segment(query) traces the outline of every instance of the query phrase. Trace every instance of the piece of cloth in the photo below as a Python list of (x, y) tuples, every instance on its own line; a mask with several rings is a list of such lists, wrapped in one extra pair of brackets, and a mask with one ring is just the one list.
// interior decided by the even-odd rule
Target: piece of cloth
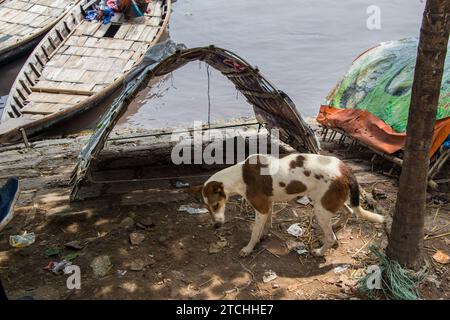
[(85, 19), (89, 21), (92, 21), (96, 19), (97, 15), (97, 10), (90, 10), (86, 11)]
[(111, 20), (114, 15), (115, 15), (113, 7), (109, 7), (107, 3), (103, 6), (103, 10), (100, 6), (97, 10), (90, 10), (86, 11), (85, 18), (86, 20), (90, 21), (99, 20), (97, 21), (102, 21), (103, 24), (109, 24)]
[(9, 178), (4, 186), (0, 188), (0, 231), (11, 221), (14, 215), (14, 205), (17, 200), (19, 193), (19, 180), (16, 178)]
[[(335, 128), (339, 128), (343, 130), (352, 137), (380, 151), (391, 154), (403, 149), (406, 138), (406, 133), (398, 133), (390, 126), (367, 110), (355, 109), (340, 109), (326, 105), (322, 105), (319, 113), (316, 119), (319, 123), (327, 127)], [(435, 126), (432, 145), (429, 154), (430, 159), (438, 150), (441, 146), (450, 136), (450, 117), (448, 117), (437, 121)]]
[(119, 7), (116, 0), (108, 0), (106, 4), (107, 6), (108, 7), (115, 11), (116, 12), (120, 11), (119, 10)]

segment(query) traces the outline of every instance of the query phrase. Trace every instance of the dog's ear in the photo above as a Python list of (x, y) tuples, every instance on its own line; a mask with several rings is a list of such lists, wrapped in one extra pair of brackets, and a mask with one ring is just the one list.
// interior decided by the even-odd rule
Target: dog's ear
[(186, 190), (188, 191), (188, 192), (195, 195), (200, 195), (202, 194), (203, 184), (199, 184), (199, 185), (192, 186)]
[(219, 183), (214, 186), (213, 192), (217, 194), (222, 197), (225, 197), (224, 188), (223, 183)]

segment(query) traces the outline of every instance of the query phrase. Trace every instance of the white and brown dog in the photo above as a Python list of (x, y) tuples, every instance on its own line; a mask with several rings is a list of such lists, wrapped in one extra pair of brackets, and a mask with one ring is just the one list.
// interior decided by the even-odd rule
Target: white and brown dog
[(360, 195), (358, 183), (350, 167), (340, 160), (334, 157), (310, 154), (302, 154), (294, 153), (279, 159), (268, 155), (251, 155), (244, 161), (220, 171), (209, 178), (200, 188), (203, 200), (211, 215), (216, 226), (222, 225), (225, 221), (225, 207), (228, 197), (237, 194), (245, 198), (254, 208), (256, 212), (255, 222), (249, 243), (241, 250), (240, 255), (245, 256), (251, 253), (263, 234), (267, 234), (271, 226), (272, 202), (288, 201), (299, 196), (307, 196), (313, 201), (315, 217), (324, 234), (323, 246), (312, 253), (322, 255), (338, 241), (333, 231), (332, 218), (344, 205), (350, 194), (350, 206), (356, 214), (372, 222), (380, 223), (384, 221), (383, 216), (367, 211), (360, 207)]

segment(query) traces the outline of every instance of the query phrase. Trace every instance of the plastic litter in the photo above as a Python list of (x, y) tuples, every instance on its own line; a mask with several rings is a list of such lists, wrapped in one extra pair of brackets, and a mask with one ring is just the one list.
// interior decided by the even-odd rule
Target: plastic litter
[(303, 205), (307, 205), (311, 202), (309, 198), (307, 196), (303, 196), (303, 197), (298, 199), (297, 202), (298, 203)]
[(302, 236), (304, 232), (302, 228), (301, 228), (299, 223), (295, 223), (297, 224), (293, 224), (287, 229), (287, 233), (296, 237), (298, 237)]
[(34, 232), (28, 233), (26, 231), (21, 235), (11, 235), (9, 239), (9, 242), (12, 247), (17, 248), (22, 248), (27, 247), (35, 242), (35, 236)]
[(278, 278), (277, 274), (273, 271), (272, 270), (268, 270), (267, 272), (266, 270), (263, 276), (263, 282), (266, 283), (270, 282)]
[(302, 255), (304, 255), (308, 253), (308, 250), (304, 248), (300, 248), (296, 249), (297, 254)]
[(179, 207), (178, 211), (182, 212), (183, 211), (187, 212), (188, 214), (195, 215), (201, 214), (208, 213), (208, 210), (205, 208), (195, 208), (190, 206), (184, 205), (183, 205)]
[(125, 275), (127, 272), (127, 270), (118, 270), (117, 272), (119, 276), (120, 277), (126, 276)]
[(54, 256), (59, 255), (59, 254), (61, 250), (58, 248), (49, 248), (44, 251), (44, 256), (47, 258)]
[(175, 187), (178, 188), (186, 188), (190, 187), (190, 184), (187, 182), (185, 182), (178, 180), (175, 183)]
[(62, 273), (67, 274), (69, 273), (66, 267), (72, 265), (72, 262), (65, 260), (63, 260), (59, 262), (53, 262), (55, 261), (50, 262), (45, 268), (44, 266), (44, 270), (49, 271), (53, 272), (52, 273), (57, 275)]
[(78, 253), (73, 251), (69, 253), (65, 256), (64, 255), (64, 260), (72, 261), (73, 260), (78, 257)]
[(336, 273), (336, 274), (345, 272), (345, 271), (351, 266), (347, 264), (347, 265), (338, 266), (334, 268), (334, 273)]

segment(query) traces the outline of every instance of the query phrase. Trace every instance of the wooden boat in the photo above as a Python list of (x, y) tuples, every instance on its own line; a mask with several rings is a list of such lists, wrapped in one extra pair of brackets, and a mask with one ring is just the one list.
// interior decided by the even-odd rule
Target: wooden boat
[(52, 126), (85, 111), (94, 106), (113, 92), (123, 83), (124, 78), (134, 66), (141, 62), (147, 50), (159, 41), (168, 25), (171, 9), (171, 0), (153, 0), (149, 5), (149, 11), (144, 17), (126, 20), (122, 13), (116, 13), (109, 24), (104, 24), (98, 21), (86, 21), (82, 12), (91, 8), (97, 1), (83, 0), (80, 5), (72, 9), (42, 40), (32, 53), (15, 80), (5, 105), (0, 125), (0, 143), (16, 142), (21, 139), (35, 135)]
[(49, 30), (73, 8), (82, 0), (4, 0), (0, 0), (0, 65), (12, 60), (20, 54), (32, 49)]

